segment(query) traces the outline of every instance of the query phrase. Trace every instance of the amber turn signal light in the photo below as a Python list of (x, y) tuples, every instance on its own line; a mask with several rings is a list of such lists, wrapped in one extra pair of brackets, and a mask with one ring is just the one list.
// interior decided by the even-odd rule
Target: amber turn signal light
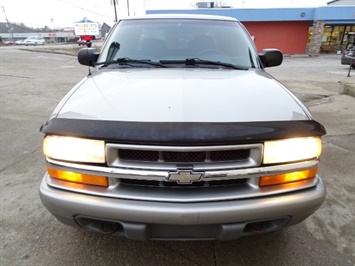
[(105, 176), (100, 176), (84, 174), (73, 172), (60, 170), (47, 167), (48, 175), (49, 173), (50, 177), (64, 181), (77, 183), (91, 185), (99, 186), (108, 187), (108, 178)]
[(282, 174), (277, 175), (265, 176), (261, 176), (259, 180), (259, 186), (262, 187), (266, 186), (283, 184), (288, 183), (301, 181), (314, 178), (316, 175), (318, 171), (318, 167), (310, 169), (301, 171), (300, 171)]

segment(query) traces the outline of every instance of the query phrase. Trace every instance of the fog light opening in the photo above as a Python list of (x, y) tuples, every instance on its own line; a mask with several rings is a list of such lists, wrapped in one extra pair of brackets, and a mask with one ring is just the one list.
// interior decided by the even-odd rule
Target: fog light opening
[(116, 234), (121, 235), (125, 232), (124, 231), (122, 224), (118, 222), (114, 221), (110, 221), (93, 218), (86, 217), (82, 216), (76, 216), (75, 219), (79, 226), (80, 226), (87, 230), (92, 231), (106, 235), (112, 235)]
[(244, 230), (244, 232), (249, 232), (257, 234), (263, 234), (267, 232), (270, 226), (270, 222), (257, 222), (255, 223), (251, 223), (247, 224)]
[(110, 222), (101, 222), (100, 228), (99, 232), (102, 234), (107, 235), (111, 235), (115, 233), (119, 230), (121, 226), (119, 224)]
[(267, 232), (274, 231), (278, 230), (284, 227), (289, 222), (290, 218), (288, 217), (289, 218), (274, 219), (276, 220), (261, 221), (249, 223), (244, 228), (243, 232), (247, 233), (258, 234), (263, 234)]

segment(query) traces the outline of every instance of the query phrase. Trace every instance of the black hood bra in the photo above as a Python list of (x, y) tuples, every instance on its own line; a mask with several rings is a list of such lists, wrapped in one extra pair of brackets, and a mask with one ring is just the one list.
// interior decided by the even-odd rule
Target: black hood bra
[(321, 136), (326, 134), (325, 128), (319, 123), (313, 120), (264, 122), (236, 122), (228, 123), (172, 122), (139, 122), (109, 121), (53, 118), (41, 126), (40, 131), (46, 135), (58, 135), (103, 140), (108, 142), (134, 144), (158, 145), (230, 145), (240, 143), (253, 143), (262, 141), (283, 139), (300, 137)]

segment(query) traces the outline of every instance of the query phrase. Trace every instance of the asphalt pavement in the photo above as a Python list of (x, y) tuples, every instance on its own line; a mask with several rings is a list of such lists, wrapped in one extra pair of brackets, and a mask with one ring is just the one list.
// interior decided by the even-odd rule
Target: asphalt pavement
[(88, 68), (78, 64), (74, 56), (50, 53), (49, 49), (58, 52), (56, 48), (44, 47), (31, 48), (17, 47), (0, 47), (0, 231), (0, 265), (155, 265), (326, 265), (355, 265), (355, 170), (355, 98), (348, 93), (344, 93), (344, 84), (355, 85), (355, 70), (347, 77), (349, 67), (340, 65), (340, 55), (326, 55), (314, 58), (303, 56), (286, 56), (282, 66), (266, 70), (285, 85), (307, 105), (316, 120), (326, 127), (327, 135), (323, 137), (323, 152), (320, 164), (320, 174), (327, 187), (327, 197), (321, 208), (304, 222), (278, 232), (242, 238), (232, 241), (152, 241), (142, 242), (88, 232), (60, 224), (42, 205), (38, 196), (38, 187), (45, 171), (45, 160), (41, 150), (43, 136), (39, 131), (41, 124), (47, 120), (62, 97), (83, 77), (88, 73)]

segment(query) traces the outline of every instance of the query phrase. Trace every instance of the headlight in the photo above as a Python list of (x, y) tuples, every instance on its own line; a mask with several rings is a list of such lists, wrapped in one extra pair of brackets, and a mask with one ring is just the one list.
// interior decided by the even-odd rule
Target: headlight
[(53, 136), (47, 136), (44, 140), (43, 147), (43, 151), (46, 157), (61, 160), (81, 162), (101, 163), (105, 163), (105, 145), (104, 141), (96, 140), (84, 139), (71, 137)]
[(264, 164), (268, 164), (288, 162), (295, 161), (304, 160), (318, 157), (321, 153), (321, 139), (318, 137), (305, 137), (303, 138), (297, 138), (281, 140), (273, 141), (266, 141), (264, 144), (264, 155), (263, 160)]

